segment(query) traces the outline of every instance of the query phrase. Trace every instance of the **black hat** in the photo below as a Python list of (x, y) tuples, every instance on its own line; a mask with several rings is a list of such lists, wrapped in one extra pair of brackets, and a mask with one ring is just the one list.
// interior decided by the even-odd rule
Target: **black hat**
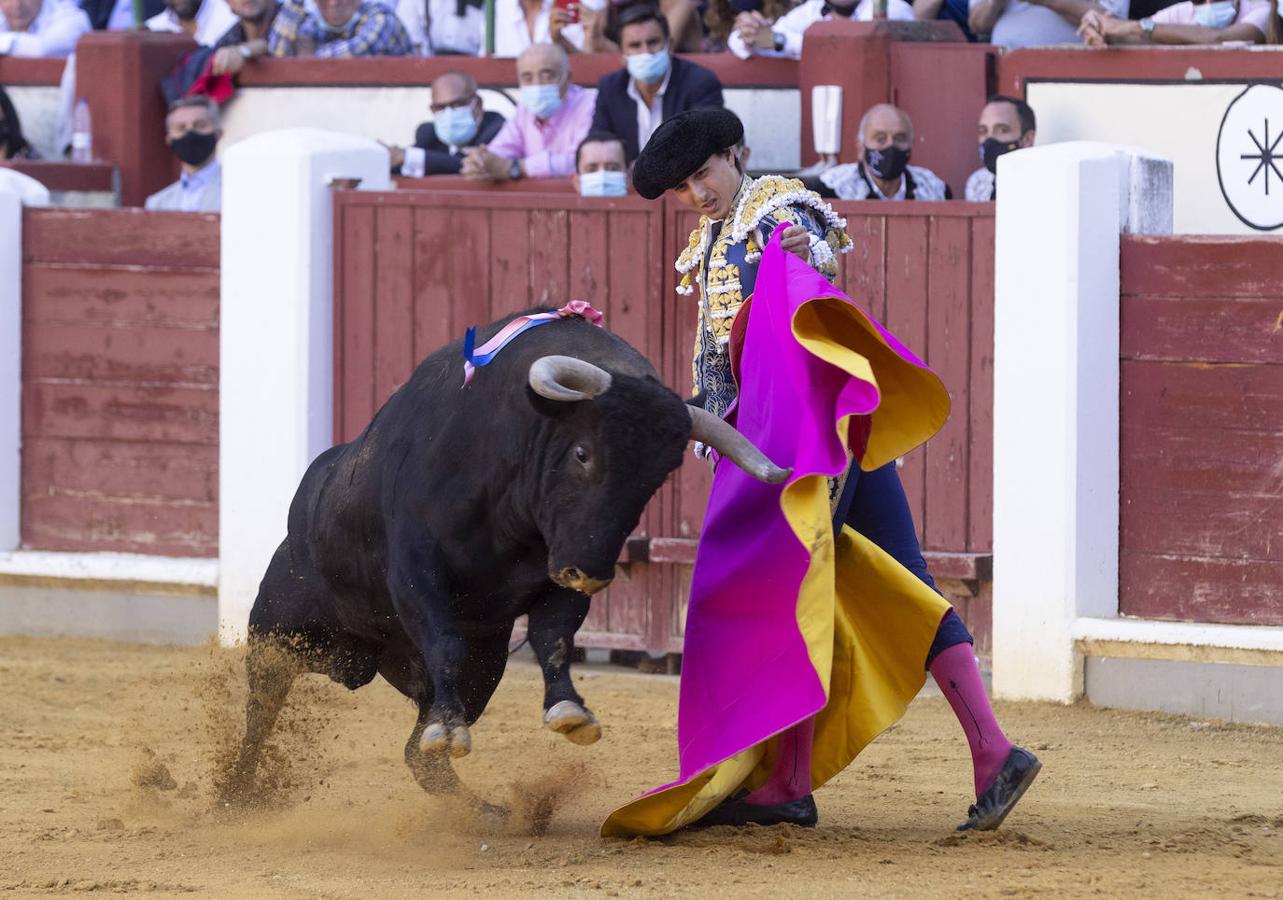
[(652, 200), (659, 198), (664, 192), (678, 185), (703, 165), (710, 157), (735, 145), (744, 137), (743, 124), (733, 112), (719, 107), (686, 111), (663, 121), (654, 132), (636, 160), (633, 171), (633, 185), (642, 197)]

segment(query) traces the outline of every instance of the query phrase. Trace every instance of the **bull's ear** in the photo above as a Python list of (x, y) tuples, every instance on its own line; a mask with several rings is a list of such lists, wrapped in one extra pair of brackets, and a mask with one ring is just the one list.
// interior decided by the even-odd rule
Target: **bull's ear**
[(591, 399), (609, 390), (613, 379), (610, 373), (593, 364), (575, 357), (554, 355), (537, 358), (530, 366), (528, 377), (530, 387), (540, 396), (553, 401), (572, 402)]

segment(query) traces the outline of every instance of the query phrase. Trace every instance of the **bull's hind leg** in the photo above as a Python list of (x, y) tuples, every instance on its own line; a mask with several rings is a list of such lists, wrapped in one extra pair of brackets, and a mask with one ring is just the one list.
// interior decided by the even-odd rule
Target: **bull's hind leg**
[(255, 775), (264, 744), (269, 736), (284, 704), (293, 681), (305, 668), (295, 652), (275, 636), (251, 633), (246, 664), (248, 691), (246, 714), (246, 731), (235, 760), (219, 790), (220, 800), (226, 804), (243, 801), (252, 796)]
[(559, 588), (551, 590), (532, 606), (529, 612), (528, 638), (541, 667), (545, 683), (544, 722), (546, 727), (565, 736), (574, 743), (584, 745), (596, 742), (601, 736), (601, 726), (574, 687), (571, 672), (575, 635), (589, 612), (589, 596), (573, 591)]

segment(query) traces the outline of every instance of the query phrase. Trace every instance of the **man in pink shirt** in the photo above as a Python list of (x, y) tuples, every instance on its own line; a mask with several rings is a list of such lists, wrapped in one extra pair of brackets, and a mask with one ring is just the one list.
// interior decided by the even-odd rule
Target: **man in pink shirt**
[(489, 145), (466, 150), (461, 172), (464, 176), (479, 180), (500, 181), (525, 177), (565, 177), (574, 174), (576, 149), (590, 129), (595, 108), (595, 92), (570, 83), (569, 61), (564, 50), (553, 44), (535, 44), (522, 53), (517, 62), (520, 95), (518, 110)]
[(1088, 45), (1097, 47), (1115, 44), (1214, 44), (1238, 42), (1257, 43), (1265, 41), (1270, 15), (1270, 3), (1266, 0), (1187, 0), (1160, 10), (1152, 16), (1134, 20), (1122, 19), (1094, 10), (1085, 13), (1078, 31)]

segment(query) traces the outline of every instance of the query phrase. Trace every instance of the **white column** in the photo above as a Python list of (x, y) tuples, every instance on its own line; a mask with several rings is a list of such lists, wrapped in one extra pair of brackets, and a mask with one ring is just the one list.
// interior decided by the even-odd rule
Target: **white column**
[(20, 540), (21, 360), (22, 288), (22, 201), (16, 187), (0, 179), (0, 552), (18, 548)]
[(229, 644), (244, 639), (250, 610), (268, 562), (285, 535), (288, 506), (310, 460), (332, 444), (332, 218), (331, 179), (358, 178), (362, 189), (381, 190), (390, 187), (388, 152), (373, 140), (312, 129), (292, 129), (266, 133), (235, 144), (223, 154), (223, 192), (221, 225), (219, 595), (220, 640)]
[(1077, 142), (1020, 151), (1000, 158), (996, 237), (995, 318), (993, 677), (997, 696), (1070, 702), (1082, 693), (1082, 664), (1072, 635), (1073, 623), (1082, 616), (1115, 617), (1118, 611), (1119, 440), (1119, 234), (1124, 230), (1171, 230), (1171, 164), (1111, 145)]

